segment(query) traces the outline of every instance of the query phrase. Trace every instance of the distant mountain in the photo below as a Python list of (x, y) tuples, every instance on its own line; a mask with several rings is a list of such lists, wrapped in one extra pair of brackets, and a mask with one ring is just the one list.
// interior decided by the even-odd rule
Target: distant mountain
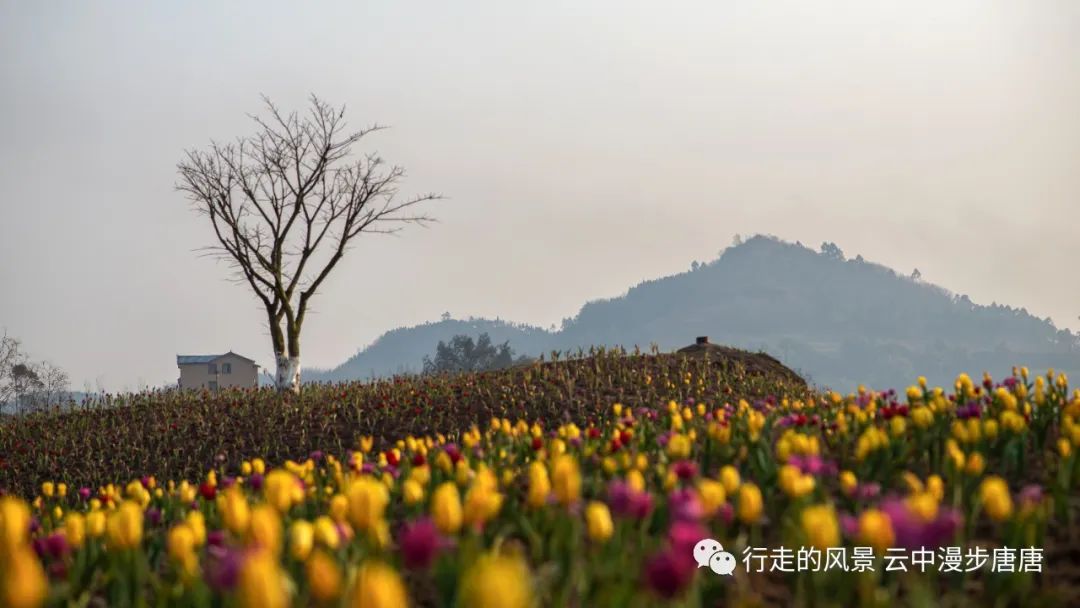
[(424, 355), (431, 355), (437, 343), (459, 333), (476, 337), (486, 331), (496, 343), (508, 340), (517, 353), (536, 356), (552, 351), (599, 345), (647, 348), (653, 342), (665, 351), (687, 345), (698, 335), (708, 335), (712, 342), (769, 352), (816, 384), (846, 391), (861, 383), (876, 388), (905, 387), (924, 374), (932, 383), (948, 385), (961, 370), (977, 375), (986, 370), (998, 378), (1015, 365), (1026, 365), (1040, 372), (1052, 366), (1080, 379), (1080, 337), (1024, 310), (1002, 305), (978, 305), (967, 298), (861, 258), (845, 259), (839, 248), (827, 243), (820, 251), (760, 235), (725, 250), (719, 258), (683, 273), (643, 282), (619, 297), (589, 302), (558, 331), (483, 319), (445, 320), (390, 331), (336, 369), (325, 371), (305, 370), (305, 380), (346, 380), (418, 371)]

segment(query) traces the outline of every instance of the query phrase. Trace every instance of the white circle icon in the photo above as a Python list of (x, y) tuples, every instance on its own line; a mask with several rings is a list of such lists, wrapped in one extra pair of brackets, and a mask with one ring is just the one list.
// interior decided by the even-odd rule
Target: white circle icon
[(703, 539), (696, 544), (693, 550), (693, 555), (698, 567), (708, 567), (718, 575), (732, 575), (736, 566), (735, 556), (729, 552), (724, 551), (722, 544), (714, 539)]

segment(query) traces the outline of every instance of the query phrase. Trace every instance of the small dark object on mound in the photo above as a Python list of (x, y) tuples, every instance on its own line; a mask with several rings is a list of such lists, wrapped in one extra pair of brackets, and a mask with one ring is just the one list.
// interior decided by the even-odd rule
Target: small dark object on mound
[(718, 364), (723, 365), (734, 363), (742, 365), (748, 374), (774, 377), (797, 386), (806, 387), (806, 381), (793, 371), (771, 356), (764, 353), (753, 353), (725, 346), (710, 343), (707, 337), (698, 337), (695, 344), (679, 349), (676, 353), (692, 357), (704, 357)]

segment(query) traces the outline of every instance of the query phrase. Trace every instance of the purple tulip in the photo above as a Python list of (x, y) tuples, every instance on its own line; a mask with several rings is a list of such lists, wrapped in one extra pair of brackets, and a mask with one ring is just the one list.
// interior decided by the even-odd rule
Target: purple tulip
[(880, 495), (881, 487), (879, 483), (875, 482), (869, 482), (871, 483), (859, 484), (856, 489), (856, 496), (859, 501), (864, 501), (873, 499)]
[(689, 583), (694, 573), (692, 553), (682, 556), (676, 554), (669, 549), (654, 555), (646, 562), (644, 570), (644, 577), (650, 589), (662, 598), (671, 599), (678, 595)]
[(804, 473), (817, 476), (827, 473), (827, 465), (819, 455), (810, 455), (803, 459), (803, 463), (801, 469)]
[(674, 551), (676, 555), (683, 555), (693, 562), (693, 550), (697, 543), (703, 539), (710, 537), (710, 530), (695, 521), (674, 521), (669, 529), (667, 538), (670, 548)]
[(891, 498), (882, 502), (881, 509), (890, 519), (895, 535), (897, 546), (909, 549), (924, 548), (936, 548), (953, 538), (962, 521), (961, 513), (950, 507), (940, 508), (937, 517), (932, 522), (924, 522), (908, 509), (902, 499)]
[(608, 496), (609, 506), (614, 514), (639, 519), (646, 517), (652, 511), (653, 503), (652, 496), (646, 492), (639, 492), (633, 489), (624, 480), (616, 480), (609, 483)]
[(731, 525), (734, 520), (735, 514), (734, 508), (732, 504), (728, 502), (724, 502), (719, 509), (717, 515), (725, 526)]
[(210, 531), (207, 536), (207, 544), (212, 547), (224, 547), (226, 535), (224, 531), (219, 529)]
[(215, 590), (224, 591), (232, 589), (237, 583), (244, 556), (240, 551), (212, 545), (207, 551), (208, 561), (205, 575), (207, 583)]
[(62, 557), (70, 551), (70, 547), (65, 536), (59, 533), (54, 533), (46, 538), (44, 544), (46, 552), (52, 557), (57, 559)]
[(695, 462), (688, 460), (681, 460), (673, 465), (673, 469), (679, 479), (684, 480), (691, 479), (697, 476), (698, 470), (697, 464)]
[(670, 440), (671, 435), (671, 431), (667, 431), (657, 436), (657, 442), (660, 448), (665, 448)]
[(439, 549), (439, 537), (437, 528), (429, 518), (424, 517), (404, 526), (399, 539), (399, 543), (402, 553), (405, 565), (410, 568), (419, 569), (427, 568), (433, 560)]
[(842, 532), (846, 538), (853, 539), (858, 536), (858, 519), (852, 515), (847, 513), (842, 513), (839, 518)]
[(672, 520), (679, 522), (698, 522), (704, 515), (702, 506), (696, 494), (690, 488), (684, 488), (673, 491), (669, 496), (669, 507)]
[(1037, 484), (1028, 484), (1020, 492), (1018, 497), (1021, 505), (1037, 506), (1042, 503), (1044, 496), (1043, 488)]

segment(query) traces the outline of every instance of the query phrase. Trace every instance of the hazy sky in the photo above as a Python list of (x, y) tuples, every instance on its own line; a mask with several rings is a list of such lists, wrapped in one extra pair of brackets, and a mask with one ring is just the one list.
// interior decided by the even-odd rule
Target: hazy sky
[(70, 371), (74, 390), (99, 380), (110, 391), (176, 381), (175, 354), (238, 351), (268, 366), (273, 361), (260, 307), (245, 289), (228, 281), (227, 267), (196, 254), (213, 236), (174, 187), (182, 150), (251, 132), (262, 92), (287, 109), (301, 108), (310, 92), (347, 107), (353, 126), (380, 122), (394, 127), (369, 139), (371, 149), (408, 169), (405, 192), (438, 191), (450, 198), (431, 209), (441, 223), (361, 243), (326, 285), (304, 330), (304, 365), (336, 365), (388, 329), (438, 318), (443, 311), (549, 325), (576, 313), (585, 300), (618, 295), (640, 280), (685, 270), (693, 260), (710, 260), (738, 234), (766, 233), (816, 246), (825, 240), (906, 273), (917, 267), (925, 278), (983, 303), (1008, 303), (1080, 330), (1080, 237), (1080, 2), (1063, 1), (739, 2), (228, 2), (0, 2), (0, 326), (21, 339), (32, 356), (49, 359)]

